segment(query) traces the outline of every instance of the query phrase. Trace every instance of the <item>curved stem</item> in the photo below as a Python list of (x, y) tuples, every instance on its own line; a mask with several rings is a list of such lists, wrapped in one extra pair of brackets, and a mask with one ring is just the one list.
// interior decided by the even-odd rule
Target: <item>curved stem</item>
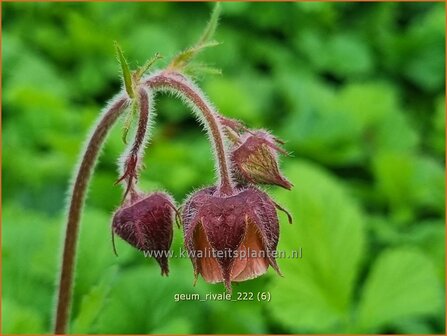
[(225, 195), (231, 195), (233, 192), (233, 182), (225, 150), (221, 128), (218, 118), (218, 114), (207, 100), (202, 92), (199, 88), (180, 73), (172, 72), (162, 72), (151, 76), (145, 80), (144, 84), (155, 90), (164, 90), (173, 91), (185, 98), (190, 102), (192, 107), (200, 112), (207, 126), (214, 145), (218, 167), (219, 177), (219, 186), (218, 190)]
[(65, 334), (69, 317), (69, 311), (71, 300), (74, 267), (78, 235), (80, 217), (83, 206), (88, 184), (100, 150), (107, 135), (112, 126), (124, 110), (127, 103), (127, 97), (119, 96), (106, 109), (91, 136), (82, 158), (72, 190), (64, 241), (62, 261), (61, 266), (55, 323), (55, 334)]

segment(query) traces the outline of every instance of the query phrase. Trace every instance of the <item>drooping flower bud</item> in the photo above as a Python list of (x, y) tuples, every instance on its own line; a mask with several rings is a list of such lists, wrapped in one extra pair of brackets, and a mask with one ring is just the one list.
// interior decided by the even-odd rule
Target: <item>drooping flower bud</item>
[(221, 196), (215, 195), (215, 187), (200, 190), (192, 195), (185, 203), (182, 212), (182, 220), (184, 227), (185, 244), (193, 263), (195, 278), (200, 274), (209, 283), (224, 282), (227, 290), (231, 292), (231, 281), (243, 281), (257, 277), (265, 273), (270, 265), (280, 274), (279, 268), (275, 259), (275, 255), (279, 234), (279, 225), (275, 207), (276, 205), (267, 194), (254, 187), (250, 187), (239, 190), (232, 196)]
[(172, 242), (174, 217), (176, 209), (172, 197), (165, 193), (157, 192), (143, 196), (139, 196), (136, 200), (132, 200), (117, 210), (113, 218), (112, 227), (113, 232), (119, 236), (124, 240), (139, 250), (146, 252), (148, 256), (154, 257), (160, 265), (162, 275), (168, 275), (168, 253)]
[(276, 144), (281, 142), (265, 131), (261, 131), (247, 132), (242, 134), (238, 142), (233, 147), (231, 155), (231, 160), (233, 165), (233, 169), (237, 177), (244, 181), (252, 183), (271, 184), (278, 185), (290, 190), (293, 185), (281, 174), (278, 165), (278, 152), (288, 154)]

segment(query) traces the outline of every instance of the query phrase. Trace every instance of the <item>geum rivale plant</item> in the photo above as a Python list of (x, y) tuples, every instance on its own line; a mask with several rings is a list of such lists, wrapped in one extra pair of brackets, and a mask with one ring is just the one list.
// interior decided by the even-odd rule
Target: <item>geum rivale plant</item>
[[(209, 22), (198, 42), (192, 47), (178, 54), (165, 69), (145, 74), (151, 66), (160, 58), (158, 54), (139, 69), (131, 72), (120, 47), (116, 45), (118, 59), (121, 66), (124, 85), (122, 91), (106, 106), (89, 138), (72, 187), (63, 251), (54, 331), (59, 334), (66, 332), (70, 306), (75, 256), (80, 219), (87, 188), (100, 150), (110, 129), (119, 118), (127, 113), (124, 119), (123, 138), (125, 142), (135, 115), (137, 120), (134, 138), (119, 161), (120, 173), (117, 182), (124, 186), (123, 202), (112, 219), (112, 232), (139, 250), (155, 257), (161, 268), (161, 275), (168, 275), (168, 251), (171, 245), (176, 217), (183, 227), (185, 246), (192, 260), (195, 279), (200, 275), (209, 283), (225, 283), (227, 291), (231, 292), (231, 282), (248, 280), (264, 274), (270, 266), (281, 274), (275, 259), (275, 253), (279, 236), (277, 209), (285, 211), (291, 223), (291, 216), (264, 192), (256, 184), (273, 184), (289, 189), (293, 186), (281, 173), (278, 167), (278, 154), (288, 154), (281, 148), (282, 142), (265, 130), (250, 130), (239, 121), (221, 116), (190, 77), (191, 71), (216, 71), (193, 62), (196, 55), (206, 48), (218, 45), (212, 38), (218, 21), (219, 5), (216, 5)], [(216, 185), (197, 190), (188, 196), (179, 210), (172, 196), (165, 192), (145, 193), (138, 188), (138, 177), (143, 165), (144, 150), (149, 139), (154, 106), (154, 94), (158, 92), (173, 93), (189, 106), (205, 129), (211, 142), (216, 164)]]

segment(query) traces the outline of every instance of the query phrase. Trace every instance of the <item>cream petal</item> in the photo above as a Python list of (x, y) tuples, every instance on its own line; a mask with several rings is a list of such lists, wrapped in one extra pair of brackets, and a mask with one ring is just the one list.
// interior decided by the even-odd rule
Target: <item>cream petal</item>
[(238, 282), (239, 281), (243, 281), (255, 278), (267, 272), (269, 262), (266, 256), (266, 252), (263, 245), (261, 236), (253, 224), (249, 223), (245, 239), (238, 251), (239, 255), (245, 253), (246, 258), (242, 259), (238, 256), (234, 267), (240, 262), (244, 261), (245, 268), (237, 273), (233, 271), (232, 281)]
[[(240, 258), (239, 256), (235, 258), (232, 268), (231, 273), (231, 280), (232, 280), (238, 277), (240, 273), (244, 271), (247, 265), (247, 259), (245, 258)], [(238, 250), (238, 252), (239, 254), (241, 250), (245, 250), (245, 246), (243, 245), (242, 244)]]
[(202, 256), (200, 257), (196, 257), (196, 261), (198, 269), (198, 273), (200, 273), (207, 283), (215, 283), (222, 282), (223, 278), (222, 271), (216, 259), (212, 255), (212, 249), (210, 244), (206, 236), (202, 225), (197, 225), (197, 226), (194, 232), (195, 252), (197, 256), (202, 252)]

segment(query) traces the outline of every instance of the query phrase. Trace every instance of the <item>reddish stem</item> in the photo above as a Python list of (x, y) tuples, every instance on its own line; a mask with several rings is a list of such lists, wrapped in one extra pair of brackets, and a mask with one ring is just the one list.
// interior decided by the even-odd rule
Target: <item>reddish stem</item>
[(71, 303), (71, 299), (73, 280), (73, 275), (80, 219), (88, 184), (99, 153), (103, 143), (111, 127), (122, 113), (127, 103), (127, 97), (121, 97), (112, 104), (103, 115), (90, 138), (82, 158), (72, 190), (64, 243), (60, 274), (55, 323), (55, 334), (65, 334), (67, 329), (67, 325), (69, 318), (69, 310)]
[(128, 193), (132, 194), (136, 194), (135, 187), (135, 182), (138, 178), (138, 173), (141, 157), (140, 152), (145, 140), (149, 118), (149, 96), (145, 88), (141, 87), (138, 91), (138, 104), (139, 116), (138, 125), (134, 140), (124, 164), (123, 171), (123, 175), (118, 179), (116, 183), (120, 183), (121, 181), (126, 180), (127, 185), (124, 193), (123, 200), (125, 200)]
[(181, 74), (173, 72), (161, 72), (150, 77), (144, 82), (147, 86), (155, 90), (171, 90), (183, 96), (195, 107), (201, 112), (208, 127), (209, 132), (213, 141), (218, 166), (219, 178), (219, 186), (218, 190), (225, 195), (231, 195), (233, 192), (233, 183), (231, 173), (227, 159), (221, 128), (218, 118), (218, 114), (214, 110), (214, 109), (207, 101), (204, 95), (199, 88)]

